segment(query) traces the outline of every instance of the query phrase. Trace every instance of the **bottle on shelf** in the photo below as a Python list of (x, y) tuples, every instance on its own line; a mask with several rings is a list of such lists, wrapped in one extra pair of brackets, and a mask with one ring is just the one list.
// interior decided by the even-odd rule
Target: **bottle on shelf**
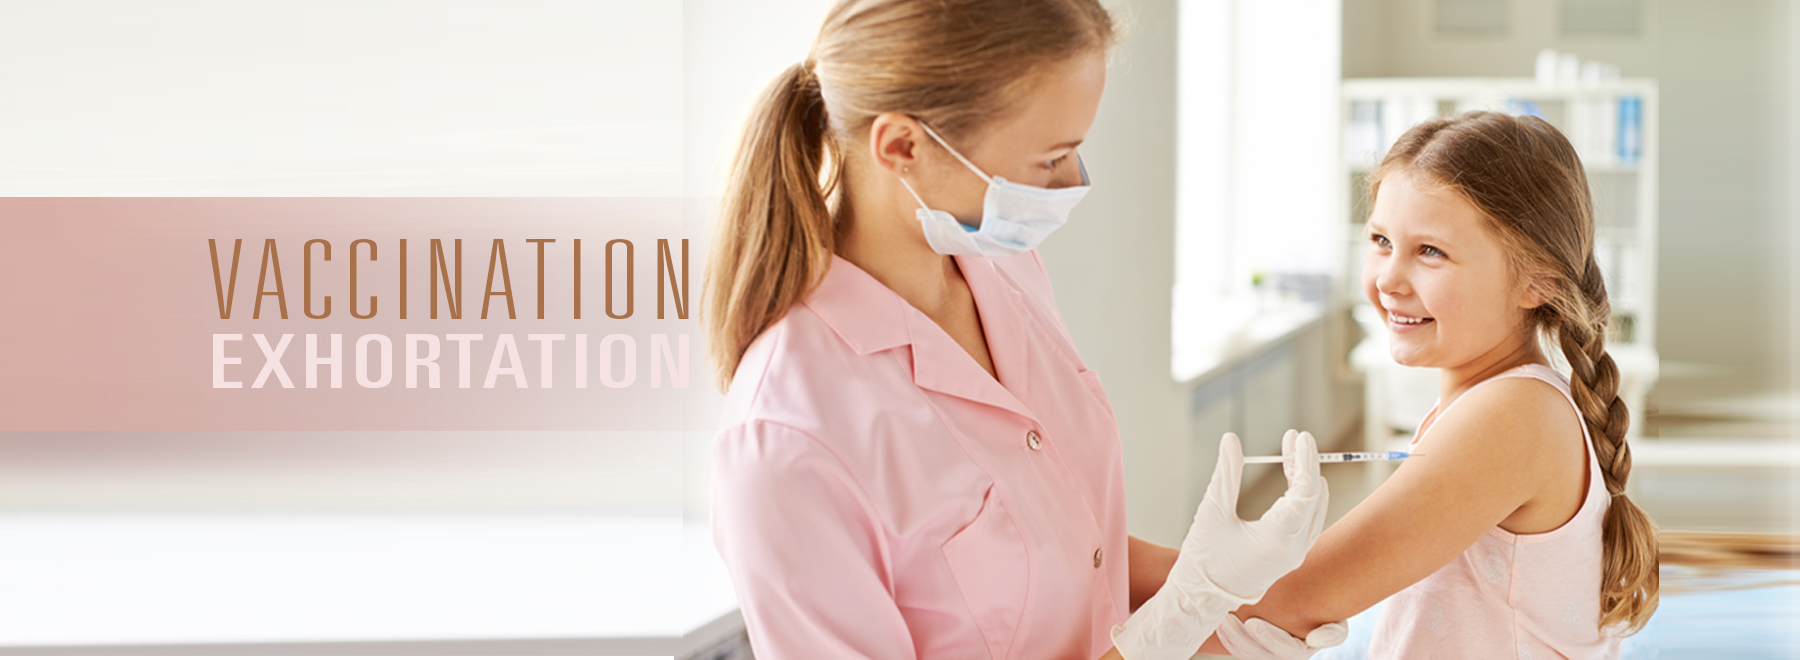
[(1642, 99), (1634, 94), (1618, 98), (1617, 151), (1619, 164), (1627, 166), (1636, 166), (1642, 154)]

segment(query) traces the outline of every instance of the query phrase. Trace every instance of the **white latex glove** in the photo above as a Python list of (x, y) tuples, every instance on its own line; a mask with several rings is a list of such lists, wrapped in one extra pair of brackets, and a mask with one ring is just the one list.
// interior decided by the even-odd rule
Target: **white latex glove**
[(1346, 623), (1341, 621), (1324, 624), (1310, 631), (1304, 640), (1298, 639), (1279, 627), (1259, 617), (1241, 621), (1234, 615), (1225, 616), (1216, 631), (1220, 641), (1234, 658), (1254, 660), (1260, 659), (1301, 660), (1308, 658), (1321, 649), (1339, 645), (1347, 639), (1348, 631)]
[(1320, 473), (1316, 444), (1311, 435), (1290, 430), (1283, 438), (1284, 471), (1289, 485), (1286, 492), (1257, 522), (1246, 522), (1236, 515), (1243, 460), (1241, 444), (1233, 433), (1221, 438), (1218, 465), (1164, 586), (1122, 625), (1113, 627), (1113, 644), (1127, 660), (1187, 660), (1235, 608), (1260, 600), (1271, 583), (1299, 566), (1324, 526), (1329, 494)]

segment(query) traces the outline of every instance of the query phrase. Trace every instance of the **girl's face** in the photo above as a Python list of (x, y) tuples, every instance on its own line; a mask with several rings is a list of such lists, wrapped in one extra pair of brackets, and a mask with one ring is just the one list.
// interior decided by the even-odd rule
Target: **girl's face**
[(1481, 212), (1452, 190), (1425, 183), (1403, 170), (1383, 180), (1367, 225), (1369, 245), (1363, 275), (1364, 294), (1380, 313), (1388, 329), (1391, 356), (1397, 363), (1408, 366), (1453, 369), (1507, 353), (1526, 335), (1525, 322), (1528, 311), (1537, 301), (1513, 281), (1501, 243), (1483, 225)]

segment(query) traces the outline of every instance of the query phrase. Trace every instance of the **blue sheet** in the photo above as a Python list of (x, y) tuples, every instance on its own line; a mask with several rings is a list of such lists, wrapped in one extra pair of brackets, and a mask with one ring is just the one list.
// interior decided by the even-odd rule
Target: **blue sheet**
[[(1658, 610), (1643, 630), (1624, 640), (1622, 657), (1627, 660), (1712, 660), (1716, 659), (1749, 660), (1800, 658), (1800, 574), (1800, 570), (1746, 570), (1704, 574), (1677, 566), (1663, 566), (1663, 583), (1702, 584), (1703, 590), (1688, 588), (1662, 593)], [(1314, 655), (1316, 660), (1367, 660), (1370, 638), (1381, 604), (1349, 620), (1350, 636), (1345, 644)]]

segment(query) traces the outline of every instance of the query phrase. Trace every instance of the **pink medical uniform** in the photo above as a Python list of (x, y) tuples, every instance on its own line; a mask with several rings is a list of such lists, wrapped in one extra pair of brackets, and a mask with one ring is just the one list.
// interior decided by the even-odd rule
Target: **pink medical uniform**
[[(1497, 526), (1443, 568), (1388, 599), (1379, 614), (1369, 653), (1371, 658), (1504, 658), (1527, 660), (1558, 658), (1619, 658), (1620, 638), (1602, 635), (1597, 628), (1601, 605), (1599, 591), (1602, 575), (1602, 524), (1610, 502), (1584, 421), (1582, 427), (1588, 465), (1588, 489), (1576, 515), (1556, 530), (1533, 534), (1513, 534)], [(1564, 376), (1544, 365), (1524, 365), (1496, 375), (1468, 391), (1503, 378), (1535, 378), (1554, 385), (1581, 417)], [(1450, 413), (1467, 392), (1439, 413), (1439, 420)], [(1416, 447), (1435, 424), (1418, 433), (1412, 444)]]
[(1095, 372), (1082, 363), (1056, 308), (1043, 264), (1035, 251), (1008, 258), (955, 257), (976, 301), (998, 382), (933, 321), (851, 262), (835, 256), (823, 284), (752, 343), (734, 376), (713, 454), (712, 521), (715, 543), (730, 572), (754, 650), (761, 658), (1097, 658), (1110, 648), (1109, 630), (1128, 616), (1127, 541), (1121, 449), (1115, 418)]

